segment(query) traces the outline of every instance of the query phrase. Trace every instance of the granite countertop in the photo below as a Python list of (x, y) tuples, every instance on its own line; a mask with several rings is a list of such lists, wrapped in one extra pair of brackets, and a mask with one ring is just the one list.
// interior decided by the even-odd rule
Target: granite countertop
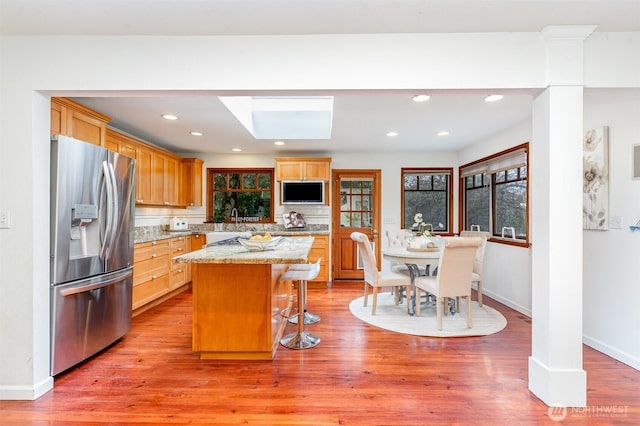
[[(205, 235), (209, 232), (215, 232), (210, 230), (201, 230), (191, 229), (184, 231), (171, 231), (153, 228), (151, 229), (146, 229), (138, 228), (135, 233), (135, 243), (142, 243), (157, 240), (167, 239), (181, 236), (198, 235)], [(286, 236), (309, 235), (329, 235), (330, 233), (328, 229), (322, 229), (292, 228), (290, 229), (278, 229), (274, 230), (270, 229), (264, 230), (250, 230), (238, 231), (241, 232), (250, 232), (254, 235), (262, 235), (267, 232), (274, 236)]]
[(285, 264), (306, 263), (308, 258), (308, 254), (313, 243), (313, 237), (304, 237), (288, 238), (286, 237), (271, 250), (259, 251), (250, 251), (240, 244), (216, 245), (208, 247), (179, 256), (173, 258), (173, 262), (182, 263), (214, 263), (227, 264), (231, 263), (236, 264)]

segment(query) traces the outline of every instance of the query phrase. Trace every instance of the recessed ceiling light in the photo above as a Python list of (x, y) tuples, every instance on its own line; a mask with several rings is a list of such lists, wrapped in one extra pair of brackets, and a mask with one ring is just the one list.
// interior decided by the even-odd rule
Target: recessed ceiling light
[(398, 134), (398, 133), (394, 131), (391, 131), (386, 133), (386, 136), (391, 137), (397, 136)]
[(236, 152), (240, 152), (243, 150), (240, 148), (232, 148), (232, 151)]
[(413, 101), (418, 102), (424, 102), (430, 99), (430, 96), (425, 94), (419, 94), (421, 95), (416, 95), (412, 97)]
[(163, 118), (167, 120), (176, 120), (179, 118), (175, 115), (171, 114), (163, 114), (162, 117)]
[(282, 141), (276, 141), (275, 140), (274, 145), (276, 145), (281, 146), (286, 144)]
[(446, 136), (450, 134), (449, 131), (441, 131), (436, 134), (439, 136)]
[(483, 99), (487, 102), (494, 102), (503, 99), (503, 95), (489, 95)]
[(203, 133), (199, 131), (192, 131), (189, 133), (193, 136), (203, 136)]

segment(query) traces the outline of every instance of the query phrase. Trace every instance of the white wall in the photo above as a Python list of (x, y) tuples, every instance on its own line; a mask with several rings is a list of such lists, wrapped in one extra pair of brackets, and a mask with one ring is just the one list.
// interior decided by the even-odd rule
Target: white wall
[(606, 231), (583, 231), (584, 274), (584, 343), (640, 370), (640, 341), (638, 327), (640, 323), (640, 310), (638, 306), (640, 291), (638, 267), (638, 257), (640, 253), (640, 231), (633, 232), (628, 228), (640, 219), (640, 180), (632, 180), (632, 146), (640, 143), (640, 89), (592, 89), (585, 92), (584, 130), (605, 126), (609, 126), (609, 170), (610, 216), (619, 216), (624, 220), (622, 229), (610, 229)]
[[(48, 234), (49, 230), (49, 146), (48, 97), (37, 94), (69, 96), (152, 90), (265, 90), (324, 89), (329, 90), (542, 88), (546, 86), (545, 43), (538, 33), (503, 33), (499, 34), (434, 34), (232, 37), (1, 36), (0, 41), (0, 208), (12, 211), (12, 228), (0, 231), (0, 398), (35, 398), (52, 387), (52, 381), (48, 374), (49, 352)], [(586, 60), (599, 69), (586, 77), (588, 84), (639, 87), (640, 66), (628, 59), (637, 57), (640, 33), (627, 33), (608, 38), (606, 34), (595, 38), (593, 46), (588, 45)], [(602, 67), (601, 59), (606, 57), (608, 67)], [(385, 215), (394, 212), (385, 208)], [(339, 161), (333, 167), (342, 167)]]
[[(488, 242), (486, 247), (483, 271), (483, 293), (512, 308), (526, 315), (531, 316), (532, 301), (531, 294), (531, 249), (527, 247), (520, 247)], [(465, 149), (460, 152), (460, 166), (504, 150), (531, 141), (532, 129), (530, 119)]]

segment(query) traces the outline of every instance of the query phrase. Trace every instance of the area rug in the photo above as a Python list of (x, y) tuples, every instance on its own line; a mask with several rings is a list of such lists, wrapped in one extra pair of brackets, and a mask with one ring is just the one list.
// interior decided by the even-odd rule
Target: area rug
[(460, 313), (443, 315), (443, 331), (437, 329), (436, 309), (433, 304), (427, 306), (423, 303), (420, 316), (410, 316), (407, 311), (406, 299), (401, 305), (395, 305), (393, 295), (386, 291), (378, 294), (378, 301), (376, 315), (372, 316), (371, 311), (372, 296), (369, 295), (368, 307), (363, 307), (363, 297), (359, 297), (350, 303), (349, 308), (352, 314), (361, 320), (374, 326), (395, 332), (421, 336), (444, 337), (458, 337), (490, 335), (498, 332), (507, 326), (507, 321), (501, 313), (485, 304), (481, 308), (476, 301), (472, 301), (472, 314), (473, 328), (469, 329), (467, 325), (466, 314), (466, 299), (461, 300)]

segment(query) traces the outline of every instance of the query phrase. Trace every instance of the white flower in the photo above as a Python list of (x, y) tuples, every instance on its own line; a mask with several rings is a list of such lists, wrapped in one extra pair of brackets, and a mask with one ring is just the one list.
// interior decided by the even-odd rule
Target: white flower
[(416, 213), (414, 217), (414, 222), (417, 224), (421, 223), (423, 221), (423, 217), (422, 213)]

